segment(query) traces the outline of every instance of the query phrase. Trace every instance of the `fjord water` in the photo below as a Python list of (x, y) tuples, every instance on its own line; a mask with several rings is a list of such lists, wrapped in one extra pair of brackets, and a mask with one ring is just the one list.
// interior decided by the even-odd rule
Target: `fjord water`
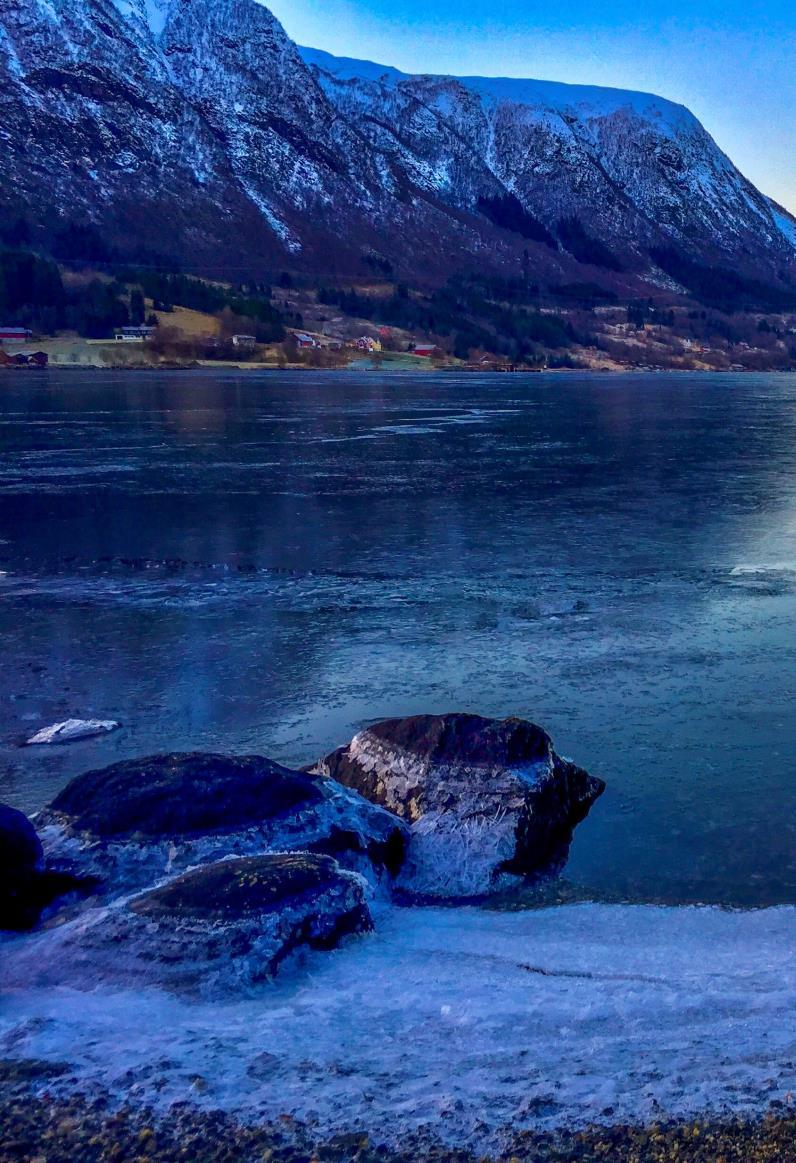
[[(33, 812), (79, 771), (138, 754), (187, 749), (262, 752), (293, 766), (309, 762), (376, 717), (453, 709), (527, 716), (548, 728), (560, 751), (607, 780), (608, 790), (577, 833), (565, 878), (593, 897), (756, 904), (796, 902), (796, 376), (540, 375), (532, 376), (52, 372), (7, 374), (0, 385), (0, 799)], [(121, 719), (123, 728), (107, 738), (46, 750), (18, 746), (36, 728), (72, 715)]]

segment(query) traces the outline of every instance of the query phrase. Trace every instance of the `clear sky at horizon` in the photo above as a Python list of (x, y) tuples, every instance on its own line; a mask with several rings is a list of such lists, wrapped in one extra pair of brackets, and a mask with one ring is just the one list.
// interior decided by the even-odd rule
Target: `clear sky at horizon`
[(340, 55), (376, 60), (412, 72), (526, 77), (647, 90), (689, 106), (735, 163), (759, 188), (796, 213), (796, 4), (791, 0), (669, 0), (665, 4), (642, 0), (570, 0), (566, 5), (514, 0), (330, 0), (264, 0), (295, 41)]

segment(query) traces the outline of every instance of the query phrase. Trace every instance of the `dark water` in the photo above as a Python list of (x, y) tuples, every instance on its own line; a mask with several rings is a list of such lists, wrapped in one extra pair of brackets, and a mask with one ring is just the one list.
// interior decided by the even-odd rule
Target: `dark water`
[[(452, 708), (531, 717), (549, 728), (560, 750), (608, 780), (608, 791), (578, 833), (566, 877), (592, 892), (634, 898), (765, 903), (796, 900), (796, 377), (667, 375), (522, 377), (21, 373), (2, 376), (0, 394), (0, 636), (0, 798), (33, 811), (78, 771), (143, 752), (190, 748), (264, 752), (291, 765), (310, 761), (372, 718)], [(47, 751), (17, 747), (26, 733), (69, 715), (119, 717), (125, 728), (108, 739)]]

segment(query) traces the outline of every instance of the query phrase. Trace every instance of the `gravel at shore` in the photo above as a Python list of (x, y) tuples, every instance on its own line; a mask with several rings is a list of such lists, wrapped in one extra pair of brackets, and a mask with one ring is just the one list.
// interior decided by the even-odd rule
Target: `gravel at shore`
[(414, 1136), (398, 1150), (387, 1149), (363, 1134), (339, 1135), (320, 1143), (308, 1128), (287, 1117), (274, 1123), (250, 1126), (222, 1112), (199, 1111), (188, 1103), (175, 1105), (165, 1115), (131, 1104), (119, 1108), (105, 1094), (81, 1094), (64, 1085), (68, 1067), (31, 1060), (0, 1061), (0, 1163), (290, 1163), (581, 1163), (796, 1163), (796, 1111), (789, 1106), (774, 1107), (762, 1120), (701, 1121), (655, 1125), (602, 1127), (552, 1135), (522, 1134), (499, 1156), (476, 1156), (468, 1151), (444, 1148), (424, 1134)]

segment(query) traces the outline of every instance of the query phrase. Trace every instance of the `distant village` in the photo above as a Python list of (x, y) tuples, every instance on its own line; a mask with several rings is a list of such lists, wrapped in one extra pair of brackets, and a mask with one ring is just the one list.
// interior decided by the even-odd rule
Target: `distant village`
[(75, 326), (48, 334), (0, 318), (0, 370), (88, 367), (139, 369), (225, 366), (253, 369), (346, 368), (398, 370), (454, 368), (473, 371), (612, 370), (708, 370), (727, 371), (792, 369), (796, 364), (796, 316), (790, 313), (735, 312), (732, 316), (687, 302), (657, 307), (652, 303), (578, 302), (573, 290), (567, 303), (513, 304), (499, 286), (485, 308), (486, 294), (479, 285), (474, 299), (484, 316), (469, 321), (455, 299), (446, 300), (444, 291), (424, 296), (390, 286), (335, 291), (333, 302), (328, 291), (291, 283), (251, 295), (186, 277), (171, 276), (164, 289), (184, 296), (182, 302), (145, 292), (133, 283), (117, 283), (114, 292), (122, 319), (139, 319), (115, 326), (110, 319), (92, 332)]
[[(82, 349), (94, 347), (97, 361), (108, 363), (107, 352), (115, 349), (135, 348), (153, 344), (159, 337), (161, 322), (157, 320), (145, 324), (120, 326), (107, 339), (87, 339), (64, 337), (37, 340), (30, 329), (15, 325), (0, 326), (0, 368), (46, 368), (52, 364), (64, 364), (93, 362)], [(298, 353), (332, 353), (351, 358), (379, 356), (384, 350), (384, 328), (381, 335), (365, 334), (353, 338), (288, 329), (283, 346), (289, 352), (292, 347)], [(209, 332), (197, 338), (209, 351), (230, 346), (235, 357), (248, 362), (263, 346), (253, 334), (237, 333), (224, 337)], [(427, 342), (410, 342), (405, 344), (405, 354), (424, 360), (442, 359), (445, 354), (436, 344)], [(105, 360), (98, 354), (102, 350)]]
[[(370, 355), (383, 352), (382, 339), (369, 335), (364, 335), (352, 340), (345, 340), (338, 337), (322, 335), (313, 335), (306, 332), (298, 331), (292, 333), (299, 350), (322, 350), (339, 351), (347, 349)], [(435, 355), (444, 356), (443, 352), (434, 343), (410, 343), (407, 347), (407, 352), (415, 356), (432, 359)], [(240, 339), (250, 337), (235, 337)]]

